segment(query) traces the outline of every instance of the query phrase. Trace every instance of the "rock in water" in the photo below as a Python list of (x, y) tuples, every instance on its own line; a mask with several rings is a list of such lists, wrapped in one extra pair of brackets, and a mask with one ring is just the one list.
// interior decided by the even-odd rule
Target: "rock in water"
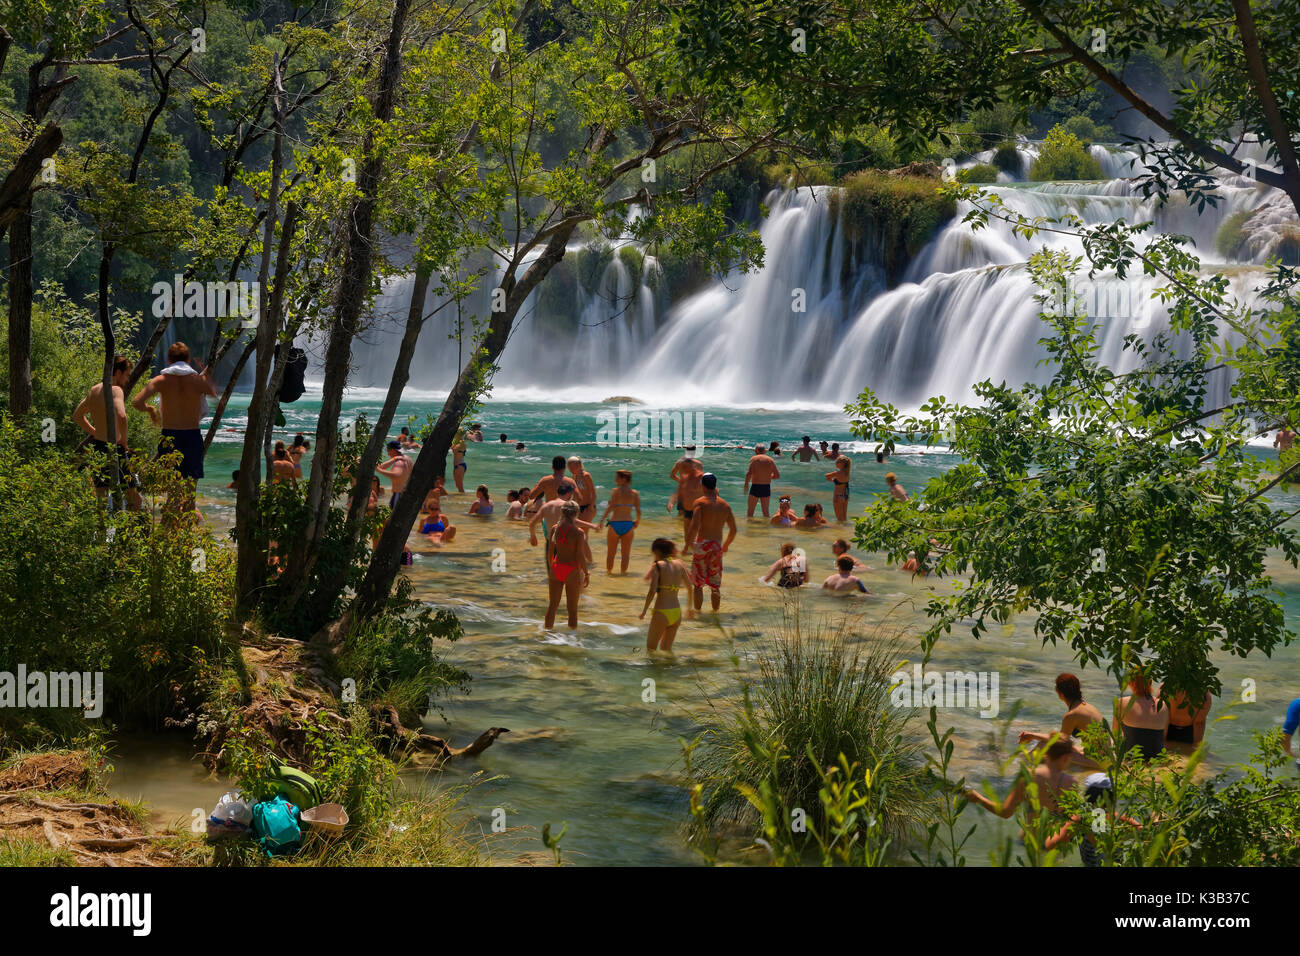
[(629, 396), (612, 396), (603, 400), (601, 404), (627, 404), (642, 405), (646, 404), (642, 400)]

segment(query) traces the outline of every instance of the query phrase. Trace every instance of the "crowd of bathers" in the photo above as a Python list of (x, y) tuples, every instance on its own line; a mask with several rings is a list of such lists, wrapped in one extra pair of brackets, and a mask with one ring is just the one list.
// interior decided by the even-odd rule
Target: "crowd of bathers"
[[(1142, 823), (1116, 811), (1114, 782), (1097, 761), (1086, 754), (1081, 739), (1088, 728), (1096, 724), (1108, 732), (1111, 726), (1098, 708), (1085, 700), (1080, 680), (1072, 673), (1062, 673), (1055, 680), (1055, 693), (1066, 709), (1059, 730), (1050, 733), (1023, 731), (1018, 740), (1032, 749), (1046, 744), (1040, 760), (1028, 774), (1020, 777), (1005, 798), (997, 799), (970, 787), (965, 791), (966, 799), (1001, 817), (1010, 818), (1022, 804), (1026, 805), (1029, 822), (1041, 811), (1058, 816), (1062, 825), (1045, 840), (1045, 849), (1055, 849), (1075, 838), (1079, 843), (1081, 859), (1086, 866), (1102, 866), (1106, 861), (1095, 834), (1106, 831), (1074, 815), (1062, 816), (1059, 801), (1061, 792), (1074, 789), (1079, 782), (1070, 769), (1077, 767), (1091, 772), (1083, 779), (1084, 797), (1097, 813), (1104, 813), (1107, 826), (1141, 827)], [(1204, 738), (1213, 699), (1208, 691), (1198, 703), (1179, 692), (1163, 698), (1160, 687), (1152, 683), (1140, 666), (1129, 672), (1126, 692), (1114, 699), (1113, 718), (1121, 726), (1121, 754), (1133, 750), (1143, 762), (1153, 760), (1174, 749), (1189, 754)], [(1291, 702), (1284, 717), (1282, 747), (1300, 768), (1300, 755), (1293, 750), (1292, 738), (1300, 726), (1300, 697)], [(1034, 800), (1030, 801), (1029, 782), (1035, 785)]]

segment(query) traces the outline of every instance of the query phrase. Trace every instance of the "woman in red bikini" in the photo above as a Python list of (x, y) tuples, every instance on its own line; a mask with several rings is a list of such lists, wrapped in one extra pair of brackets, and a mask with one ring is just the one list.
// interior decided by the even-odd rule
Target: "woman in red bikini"
[(566, 501), (561, 508), (561, 517), (549, 536), (547, 543), (547, 557), (549, 601), (545, 619), (545, 629), (552, 629), (562, 593), (566, 598), (569, 628), (576, 629), (579, 598), (592, 557), (586, 536), (576, 522), (580, 507), (573, 501)]

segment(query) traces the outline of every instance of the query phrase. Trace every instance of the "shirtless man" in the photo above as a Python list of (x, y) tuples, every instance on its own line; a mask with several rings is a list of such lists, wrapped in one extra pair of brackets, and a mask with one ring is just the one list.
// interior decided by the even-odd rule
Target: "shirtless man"
[[(114, 361), (112, 380), (112, 390), (115, 412), (115, 441), (119, 472), (126, 487), (127, 508), (138, 512), (142, 499), (128, 471), (128, 426), (124, 395), (124, 389), (130, 378), (131, 364), (125, 356), (117, 355)], [(94, 384), (72, 414), (76, 424), (89, 434), (93, 449), (106, 457), (111, 454), (108, 444), (102, 381)], [(107, 465), (97, 469), (92, 476), (97, 496), (102, 500), (108, 497), (113, 480), (112, 458)]]
[(820, 460), (821, 457), (815, 449), (810, 446), (810, 436), (806, 435), (802, 437), (802, 443), (792, 454), (792, 458), (796, 459), (804, 463), (808, 462), (814, 458)]
[(616, 474), (616, 481), (600, 523), (607, 526), (607, 573), (612, 574), (615, 551), (621, 547), (621, 573), (626, 575), (630, 562), (630, 547), (642, 516), (639, 493), (631, 487), (632, 475), (630, 471), (620, 469)]
[(272, 464), (272, 484), (286, 482), (292, 484), (296, 477), (296, 469), (288, 450), (282, 441), (277, 441), (274, 450)]
[(575, 455), (567, 459), (570, 475), (570, 480), (574, 483), (576, 490), (574, 499), (578, 502), (580, 508), (579, 517), (582, 521), (587, 522), (595, 518), (596, 506), (596, 489), (591, 474), (584, 470), (581, 459)]
[[(736, 536), (737, 528), (732, 509), (717, 493), (717, 477), (710, 472), (701, 476), (703, 495), (692, 504), (693, 517), (687, 529), (686, 540), (683, 556), (694, 553), (691, 572), (692, 583), (694, 587), (692, 616), (703, 608), (703, 588), (706, 584), (711, 590), (711, 608), (716, 613), (720, 606), (720, 590), (723, 556)], [(725, 526), (729, 532), (724, 541), (721, 533)]]
[[(1273, 442), (1273, 447), (1279, 450), (1279, 473), (1283, 472), (1297, 462), (1297, 454), (1293, 449), (1296, 433), (1284, 424), (1277, 434)], [(1290, 481), (1285, 479), (1281, 483), (1284, 490), (1289, 490)]]
[(755, 448), (755, 452), (749, 463), (745, 476), (745, 491), (748, 496), (747, 517), (753, 518), (756, 504), (762, 502), (762, 514), (764, 518), (769, 517), (769, 503), (771, 492), (771, 482), (781, 476), (774, 460), (766, 454), (766, 445), (758, 444)]
[[(695, 459), (685, 459), (682, 469), (673, 468), (678, 472), (678, 490), (670, 500), (666, 508), (671, 513), (675, 502), (677, 511), (682, 515), (684, 535), (688, 532), (693, 513), (693, 503), (703, 494), (702, 477), (704, 472), (702, 463)], [(691, 539), (685, 538), (686, 543)]]
[[(559, 520), (565, 502), (573, 501), (576, 490), (572, 482), (565, 479), (557, 487), (556, 497), (545, 502), (529, 519), (528, 528), (531, 546), (539, 546), (535, 528), (539, 522), (546, 521), (552, 529)], [(597, 526), (576, 518), (574, 523), (585, 532), (596, 529)]]
[(846, 555), (837, 559), (837, 573), (827, 576), (821, 588), (835, 592), (853, 592), (870, 593), (863, 582), (853, 574), (854, 566), (853, 558)]
[(412, 466), (411, 460), (403, 454), (400, 441), (394, 440), (387, 443), (389, 461), (376, 465), (376, 471), (392, 481), (392, 491), (389, 507), (395, 509), (409, 479)]
[(898, 482), (895, 474), (891, 472), (886, 474), (885, 479), (890, 495), (896, 500), (905, 502), (909, 500), (906, 491)]
[(845, 540), (841, 538), (832, 543), (831, 548), (832, 552), (836, 559), (838, 566), (838, 559), (842, 557), (848, 557), (852, 560), (854, 570), (868, 570), (867, 566), (857, 558), (851, 555), (849, 545)]
[(530, 493), (530, 499), (550, 501), (557, 499), (557, 489), (560, 483), (567, 481), (565, 470), (566, 462), (564, 456), (555, 456), (552, 461), (552, 475), (539, 480)]
[[(1058, 735), (1048, 747), (1043, 761), (1035, 767), (1029, 775), (1029, 781), (1021, 774), (1007, 798), (998, 802), (973, 789), (967, 789), (965, 796), (971, 802), (977, 803), (998, 816), (1007, 819), (1013, 816), (1018, 805), (1027, 801), (1028, 782), (1036, 785), (1039, 805), (1047, 812), (1056, 813), (1059, 809), (1058, 795), (1064, 790), (1073, 789), (1077, 780), (1066, 771), (1074, 753), (1072, 744)], [(1027, 808), (1027, 822), (1032, 823), (1034, 813), (1031, 802)]]
[(409, 428), (404, 426), (401, 429), (397, 440), (403, 449), (417, 449), (421, 447), (420, 443), (416, 441), (410, 432)]
[(684, 446), (684, 455), (674, 465), (670, 471), (668, 478), (680, 484), (683, 476), (687, 468), (688, 463), (695, 461), (694, 455), (696, 446), (692, 445)]
[[(132, 401), (132, 406), (141, 411), (146, 411), (154, 422), (162, 426), (162, 436), (158, 451), (159, 456), (178, 450), (182, 456), (179, 468), (182, 476), (196, 481), (204, 477), (204, 441), (200, 426), (204, 397), (215, 397), (219, 393), (206, 368), (199, 373), (191, 366), (188, 345), (178, 341), (170, 346), (167, 353), (168, 365), (159, 375), (151, 379)], [(159, 396), (161, 409), (146, 403), (155, 393)], [(193, 507), (192, 493), (185, 507)]]

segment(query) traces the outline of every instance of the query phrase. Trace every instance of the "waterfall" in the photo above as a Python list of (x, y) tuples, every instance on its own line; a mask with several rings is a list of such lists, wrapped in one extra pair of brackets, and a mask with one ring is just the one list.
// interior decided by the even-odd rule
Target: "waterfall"
[[(632, 241), (572, 244), (561, 265), (525, 302), (493, 385), (497, 400), (596, 401), (618, 393), (677, 407), (736, 404), (843, 404), (867, 385), (889, 401), (908, 406), (933, 394), (969, 399), (972, 385), (986, 378), (1013, 384), (1043, 380), (1040, 307), (1024, 264), (1032, 253), (1043, 246), (1083, 253), (1073, 237), (1041, 233), (1029, 241), (998, 220), (977, 231), (962, 222), (967, 205), (916, 254), (892, 289), (881, 262), (853, 255), (832, 210), (831, 187), (774, 190), (766, 199), (770, 215), (760, 224), (766, 260), (763, 269), (716, 279), (684, 296), (660, 261)], [(1136, 241), (1140, 247), (1162, 232), (1187, 236), (1207, 268), (1228, 268), (1233, 293), (1249, 301), (1264, 274), (1260, 265), (1294, 221), (1273, 190), (1232, 175), (1219, 179), (1219, 206), (1202, 211), (1177, 194), (1162, 206), (1142, 196), (1130, 179), (1145, 169), (1135, 152), (1098, 144), (1091, 148), (1109, 179), (1100, 182), (1004, 183), (989, 187), (1011, 209), (1028, 216), (1074, 215), (1087, 224), (1154, 222)], [(377, 325), (356, 348), (358, 387), (386, 388), (412, 284), (407, 277), (387, 284), (376, 304)], [(1131, 299), (1123, 310), (1098, 315), (1102, 358), (1122, 371), (1134, 361), (1120, 346), (1130, 331), (1148, 336), (1168, 327), (1167, 312), (1149, 297), (1158, 280), (1131, 279)], [(468, 349), (468, 333), (458, 355), (452, 305), (432, 319), (422, 336), (412, 371), (413, 394), (444, 395)], [(1235, 254), (1217, 252), (1216, 236), (1229, 217), (1245, 218), (1258, 209), (1259, 230), (1245, 229)], [(465, 318), (489, 314), (486, 290), (462, 304)], [(1020, 150), (1025, 169), (1030, 168), (1038, 147), (1024, 142)], [(991, 158), (991, 150), (966, 164)]]

